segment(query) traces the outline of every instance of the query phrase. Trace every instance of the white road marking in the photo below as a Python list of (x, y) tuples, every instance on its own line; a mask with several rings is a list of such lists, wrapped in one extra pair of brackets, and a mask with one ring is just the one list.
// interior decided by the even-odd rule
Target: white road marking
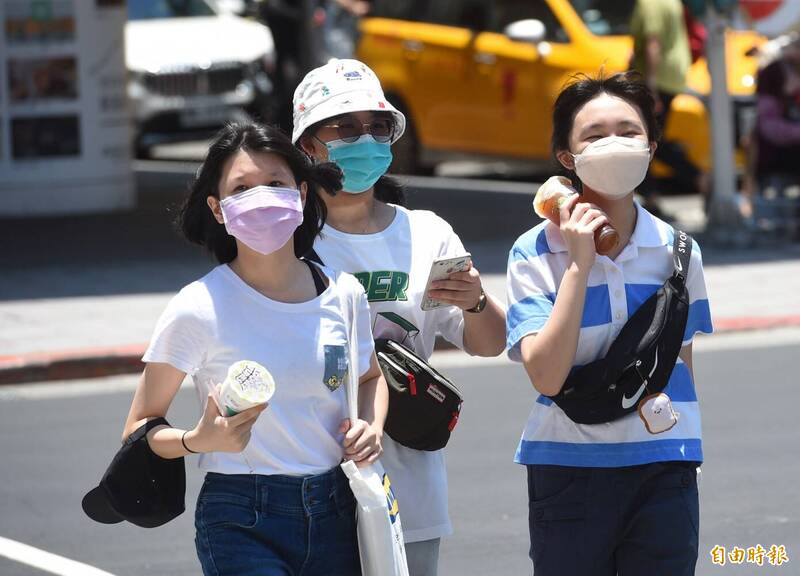
[(89, 565), (65, 558), (28, 545), (5, 538), (0, 537), (0, 555), (10, 559), (59, 576), (114, 576), (110, 573), (93, 567)]
[[(132, 395), (138, 384), (141, 374), (131, 374), (81, 380), (65, 380), (40, 383), (32, 383), (0, 386), (0, 402), (11, 400), (33, 400), (90, 396), (95, 395), (127, 393)], [(194, 386), (190, 379), (186, 377), (181, 388)]]

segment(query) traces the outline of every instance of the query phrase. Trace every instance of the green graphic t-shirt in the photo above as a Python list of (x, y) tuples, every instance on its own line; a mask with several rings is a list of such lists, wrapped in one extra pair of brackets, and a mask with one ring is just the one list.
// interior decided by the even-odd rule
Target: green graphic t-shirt
[[(450, 306), (424, 312), (420, 308), (432, 261), (437, 257), (463, 255), (466, 251), (449, 224), (431, 212), (397, 207), (394, 221), (381, 233), (361, 235), (345, 234), (326, 225), (314, 246), (315, 250), (326, 265), (355, 275), (367, 292), (374, 338), (390, 338), (407, 346), (426, 359), (432, 354), (437, 332), (458, 347), (463, 347), (463, 315), (460, 309)], [(395, 443), (385, 434), (381, 461), (389, 474), (399, 505), (406, 543), (443, 537), (452, 532), (447, 509), (447, 481), (443, 451), (430, 452), (413, 450)]]

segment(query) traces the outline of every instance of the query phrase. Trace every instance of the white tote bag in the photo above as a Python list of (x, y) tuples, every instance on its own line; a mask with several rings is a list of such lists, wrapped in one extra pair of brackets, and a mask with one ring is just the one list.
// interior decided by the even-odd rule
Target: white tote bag
[[(409, 576), (398, 504), (392, 492), (389, 478), (379, 460), (367, 467), (358, 468), (354, 462), (347, 460), (340, 465), (349, 480), (349, 484), (357, 502), (357, 530), (361, 565), (363, 576)], [(358, 417), (358, 397), (359, 381), (357, 325), (357, 313), (358, 307), (354, 298), (347, 298), (349, 306), (342, 306), (348, 324), (349, 362), (346, 383), (346, 390), (349, 419), (354, 423)]]

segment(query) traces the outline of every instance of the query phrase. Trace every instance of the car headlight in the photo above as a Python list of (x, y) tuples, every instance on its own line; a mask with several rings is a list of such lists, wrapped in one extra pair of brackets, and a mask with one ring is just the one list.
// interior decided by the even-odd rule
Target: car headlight
[(127, 89), (129, 98), (134, 99), (141, 99), (145, 95), (147, 91), (144, 80), (144, 73), (129, 70), (127, 76)]

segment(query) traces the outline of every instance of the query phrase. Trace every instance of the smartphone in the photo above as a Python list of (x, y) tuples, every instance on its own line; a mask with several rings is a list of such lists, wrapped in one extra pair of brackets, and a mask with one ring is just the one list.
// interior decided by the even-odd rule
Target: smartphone
[(422, 311), (429, 311), (445, 305), (427, 296), (433, 282), (448, 278), (450, 274), (466, 270), (470, 267), (471, 259), (471, 254), (468, 253), (463, 255), (455, 257), (447, 257), (435, 259), (432, 263), (425, 289), (421, 306)]

